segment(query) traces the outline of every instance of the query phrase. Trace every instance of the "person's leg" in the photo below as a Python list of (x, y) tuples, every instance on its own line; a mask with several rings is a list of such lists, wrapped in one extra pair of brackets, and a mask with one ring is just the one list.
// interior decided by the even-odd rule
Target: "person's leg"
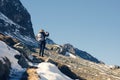
[(43, 58), (45, 46), (45, 41), (43, 41), (42, 44), (42, 53), (41, 51), (42, 55), (41, 55)]
[(39, 46), (39, 56), (41, 56), (42, 48), (42, 43), (40, 41)]

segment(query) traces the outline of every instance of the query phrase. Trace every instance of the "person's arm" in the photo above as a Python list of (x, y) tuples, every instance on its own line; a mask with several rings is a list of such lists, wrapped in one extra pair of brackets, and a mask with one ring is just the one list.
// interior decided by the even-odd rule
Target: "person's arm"
[(49, 36), (49, 32), (45, 32), (45, 36), (49, 37), (47, 36)]

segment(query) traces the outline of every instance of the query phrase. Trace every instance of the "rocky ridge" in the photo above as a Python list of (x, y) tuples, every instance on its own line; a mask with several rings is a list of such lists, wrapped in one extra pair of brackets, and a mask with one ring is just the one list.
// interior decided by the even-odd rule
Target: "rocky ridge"
[[(116, 68), (112, 69), (111, 66), (105, 64), (93, 62), (86, 60), (77, 56), (75, 57), (77, 58), (69, 57), (71, 56), (66, 56), (62, 54), (57, 53), (55, 50), (46, 49), (45, 52), (45, 56), (43, 57), (38, 56), (38, 50), (36, 47), (36, 52), (31, 54), (35, 57), (33, 58), (35, 58), (39, 60), (40, 60), (40, 64), (42, 62), (49, 62), (57, 66), (61, 72), (62, 72), (74, 80), (76, 79), (77, 80), (120, 80), (120, 75), (119, 77), (120, 72), (120, 68)], [(37, 69), (32, 68), (32, 69), (37, 70)]]
[(18, 39), (24, 43), (32, 46), (32, 45), (36, 46), (37, 44), (37, 42), (36, 42), (33, 30), (30, 16), (28, 12), (23, 6), (19, 0), (0, 0), (0, 33), (2, 33), (13, 37)]
[[(48, 48), (48, 45), (52, 46), (53, 48), (54, 46), (54, 44), (51, 45), (51, 44), (47, 44), (44, 57), (42, 57), (38, 56), (38, 50), (39, 50), (38, 48), (34, 48), (34, 51), (32, 51), (28, 48), (26, 48), (25, 47), (25, 45), (23, 46), (24, 45), (18, 46), (14, 46), (12, 47), (16, 47), (19, 52), (24, 52), (22, 53), (21, 54), (25, 53), (24, 54), (26, 55), (23, 55), (23, 56), (25, 60), (18, 58), (19, 64), (20, 65), (22, 66), (23, 65), (29, 64), (29, 62), (33, 62), (31, 63), (36, 64), (44, 62), (49, 62), (57, 66), (59, 70), (74, 80), (74, 79), (83, 80), (120, 80), (120, 68), (118, 67), (119, 68), (114, 68), (110, 66), (103, 64), (89, 61), (79, 57), (80, 56), (76, 56), (75, 58), (61, 54), (58, 53), (57, 50), (55, 50)], [(27, 75), (22, 78), (23, 80), (27, 79), (25, 80), (31, 80), (32, 77), (34, 79), (39, 80), (40, 77), (37, 73), (36, 75), (37, 71), (37, 67), (33, 66), (35, 65), (30, 65), (28, 66), (24, 66), (24, 68), (28, 68), (26, 72)], [(33, 58), (32, 59), (28, 57), (30, 55), (32, 55)], [(30, 54), (26, 54), (27, 53), (32, 53)], [(25, 64), (26, 59), (27, 61)], [(16, 45), (18, 43), (14, 44)], [(20, 47), (24, 47), (23, 48), (22, 48)], [(24, 48), (25, 48), (26, 49), (24, 50)], [(34, 78), (33, 77), (34, 74)], [(26, 56), (27, 55), (27, 58)], [(20, 61), (21, 60), (23, 61)], [(34, 73), (33, 72), (34, 70)], [(30, 76), (27, 76), (28, 75)]]

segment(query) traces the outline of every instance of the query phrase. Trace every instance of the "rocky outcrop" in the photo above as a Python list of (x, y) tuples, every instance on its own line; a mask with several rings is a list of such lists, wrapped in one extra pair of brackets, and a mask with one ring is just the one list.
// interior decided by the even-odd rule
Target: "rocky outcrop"
[(65, 54), (63, 47), (61, 45), (55, 44), (47, 44), (46, 47), (49, 51), (50, 50), (57, 52), (56, 53), (65, 55), (64, 52)]
[(118, 69), (120, 69), (120, 66), (116, 65), (110, 65), (109, 68), (113, 70)]
[(12, 38), (9, 36), (5, 35), (1, 33), (0, 34), (0, 40), (4, 42), (8, 45), (12, 47), (17, 43), (20, 41), (16, 40), (18, 39)]
[[(0, 12), (2, 13), (8, 18), (15, 23), (23, 27), (24, 28), (20, 28), (19, 31), (19, 33), (22, 35), (31, 36), (29, 37), (34, 37), (34, 35), (32, 25), (30, 16), (28, 12), (23, 6), (19, 0), (0, 0)], [(10, 31), (12, 34), (12, 30), (15, 30), (16, 27), (13, 28), (12, 26), (10, 27), (8, 23), (8, 27), (6, 26), (7, 27), (3, 26), (0, 26), (0, 28), (4, 28), (5, 29), (0, 29), (2, 32), (6, 31)]]
[(23, 6), (19, 0), (0, 0), (0, 33), (1, 33), (12, 36), (13, 37), (18, 39), (22, 42), (29, 45), (35, 45), (33, 46), (37, 45), (34, 34), (33, 30), (30, 16), (28, 12)]
[(15, 58), (18, 59), (18, 64), (22, 66), (21, 67), (25, 68), (29, 67), (29, 66), (26, 60), (32, 61), (31, 60), (29, 57), (31, 53), (30, 49), (25, 45), (21, 43), (20, 42), (20, 41), (9, 36), (5, 35), (1, 33), (0, 34), (0, 40), (6, 43), (7, 45), (12, 47), (13, 48), (17, 50), (22, 54), (18, 55), (15, 55)]
[[(30, 54), (30, 50), (26, 47), (28, 46), (23, 45), (25, 46), (22, 45), (22, 46), (19, 45), (18, 47), (18, 45), (20, 41), (18, 41), (18, 40), (11, 37), (3, 34), (1, 32), (0, 34), (0, 40), (4, 42), (8, 45), (17, 50), (22, 53), (20, 54), (22, 55), (15, 55), (15, 59), (16, 57), (18, 59), (18, 63), (24, 68), (28, 67), (29, 66), (27, 62), (26, 63), (26, 58), (29, 59), (28, 57)], [(28, 53), (28, 51), (29, 51), (29, 52)]]
[(68, 52), (72, 54), (76, 55), (86, 60), (87, 60), (98, 63), (104, 63), (100, 61), (99, 60), (88, 53), (84, 51), (80, 50), (77, 48), (73, 47), (73, 45), (69, 44), (65, 44), (64, 43), (63, 48), (64, 53)]
[(67, 52), (72, 54), (76, 56), (80, 56), (79, 57), (84, 59), (87, 60), (98, 63), (102, 63), (103, 65), (103, 62), (98, 60), (98, 59), (94, 57), (88, 53), (84, 51), (78, 49), (73, 46), (74, 45), (68, 44), (61, 45), (55, 44), (47, 44), (46, 46), (48, 50), (51, 50), (56, 52), (57, 53), (64, 55), (66, 55)]
[(10, 72), (11, 64), (8, 58), (7, 57), (1, 58), (0, 56), (0, 80), (7, 80)]

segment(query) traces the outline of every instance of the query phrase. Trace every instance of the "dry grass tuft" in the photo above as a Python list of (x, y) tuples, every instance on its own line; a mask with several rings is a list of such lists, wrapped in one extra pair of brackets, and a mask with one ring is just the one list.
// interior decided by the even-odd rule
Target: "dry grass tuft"
[(28, 68), (27, 71), (28, 76), (28, 80), (39, 80), (40, 77), (37, 73), (35, 68)]

